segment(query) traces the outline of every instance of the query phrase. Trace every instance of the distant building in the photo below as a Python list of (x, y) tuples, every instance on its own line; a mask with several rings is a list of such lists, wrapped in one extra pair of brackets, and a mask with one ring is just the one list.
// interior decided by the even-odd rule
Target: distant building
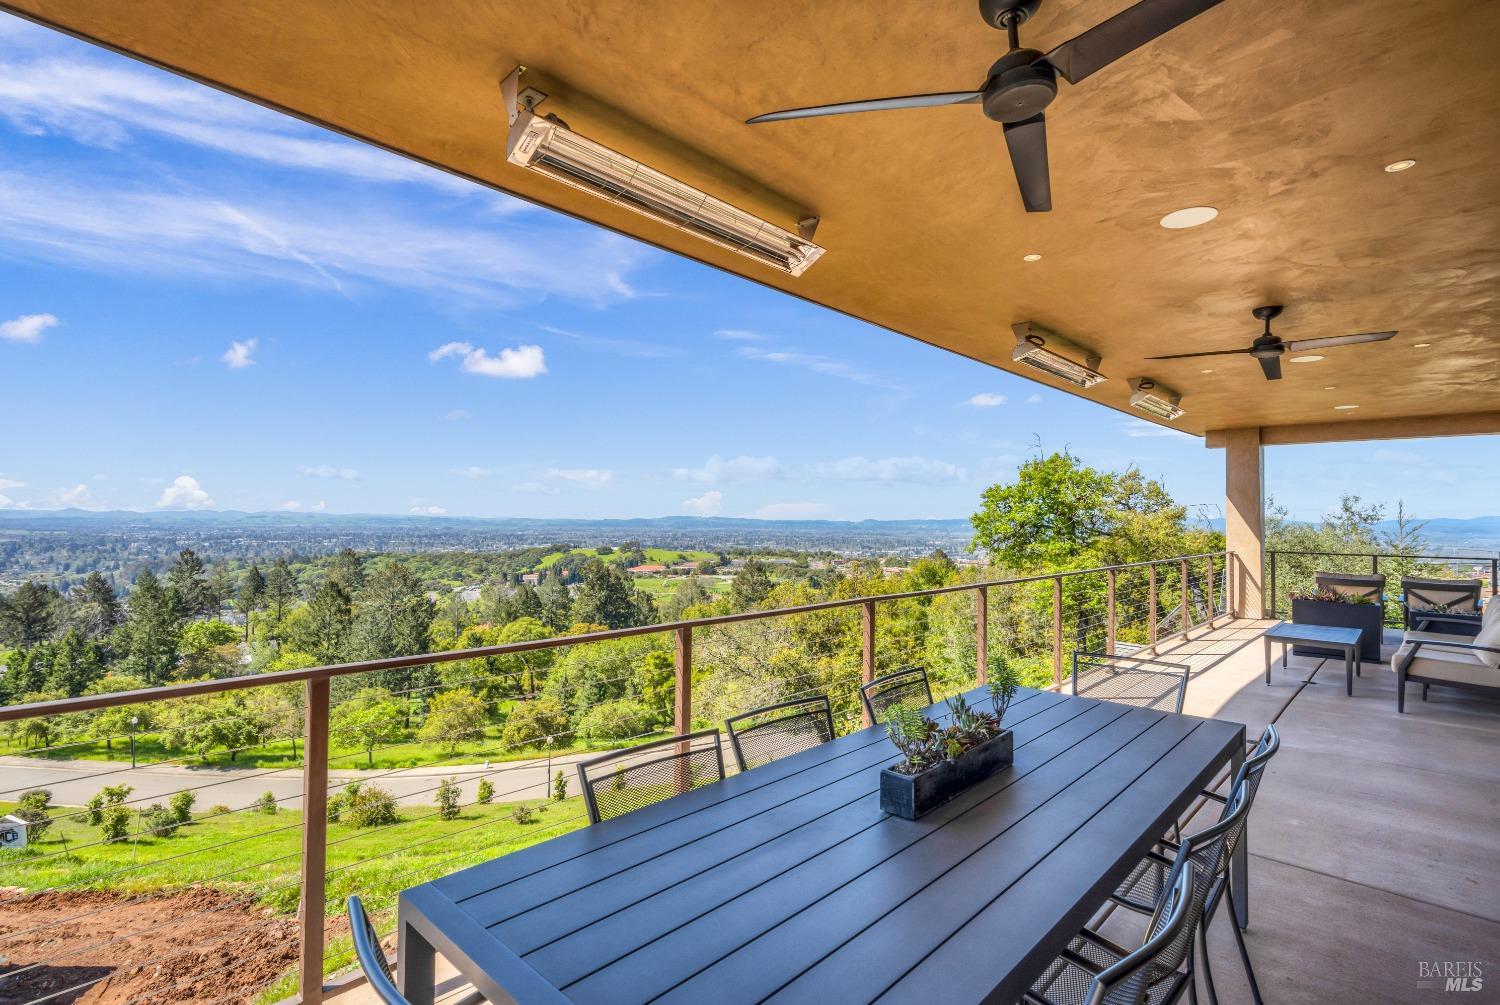
[(667, 572), (667, 566), (660, 564), (644, 564), (628, 567), (626, 571), (634, 575), (650, 576), (653, 575), (661, 575)]
[(691, 573), (699, 570), (701, 563), (696, 561), (681, 561), (673, 564), (672, 569), (679, 572), (686, 573)]
[(458, 591), (458, 597), (461, 601), (468, 602), (474, 602), (480, 600), (481, 591), (481, 587), (477, 585), (473, 586), (468, 586)]
[(523, 573), (520, 580), (523, 585), (539, 586), (542, 578), (542, 574), (538, 572)]

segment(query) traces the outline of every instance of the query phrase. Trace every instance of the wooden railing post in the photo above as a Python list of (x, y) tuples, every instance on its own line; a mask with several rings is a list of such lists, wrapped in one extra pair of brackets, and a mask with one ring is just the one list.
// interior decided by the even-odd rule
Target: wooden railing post
[(1270, 563), (1269, 578), (1270, 592), (1269, 615), (1270, 619), (1278, 619), (1277, 562), (1278, 553), (1272, 550), (1268, 555)]
[(301, 889), (299, 912), (300, 940), (299, 996), (303, 1005), (316, 1005), (323, 1000), (324, 923), (326, 888), (326, 848), (330, 695), (330, 680), (325, 677), (306, 681), (304, 757), (302, 810), (303, 820), (300, 873)]
[(976, 680), (979, 685), (985, 685), (988, 680), (987, 652), (988, 648), (988, 616), (987, 587), (981, 585), (976, 592), (976, 607), (977, 629), (976, 633), (977, 655)]
[(1208, 578), (1206, 590), (1207, 602), (1207, 624), (1209, 628), (1215, 628), (1215, 616), (1216, 612), (1214, 592), (1214, 586), (1215, 566), (1213, 556), (1209, 555), (1207, 559)]
[[(674, 732), (680, 736), (692, 732), (692, 627), (684, 625), (675, 629), (674, 664)], [(679, 793), (690, 791), (692, 787), (691, 769), (688, 758), (680, 758), (677, 763), (676, 787)], [(692, 746), (688, 741), (676, 745), (677, 752), (687, 754)]]
[(1106, 637), (1105, 650), (1107, 654), (1112, 655), (1116, 652), (1117, 624), (1117, 574), (1115, 568), (1108, 568), (1106, 572), (1107, 601), (1106, 622)]
[(1052, 630), (1054, 686), (1060, 690), (1062, 679), (1062, 625), (1063, 603), (1062, 580), (1061, 576), (1053, 576), (1053, 591)]
[[(875, 659), (875, 604), (873, 600), (865, 600), (861, 606), (861, 675), (862, 683), (868, 683), (874, 679)], [(863, 724), (867, 727), (874, 725), (867, 712), (863, 710), (863, 702), (861, 702)]]
[(1181, 629), (1182, 637), (1186, 640), (1188, 636), (1188, 631), (1191, 625), (1189, 563), (1183, 559), (1180, 563), (1180, 582), (1181, 590), (1180, 611)]
[(1158, 632), (1158, 612), (1157, 573), (1155, 564), (1149, 564), (1148, 569), (1148, 606), (1149, 610), (1148, 625), (1149, 652), (1153, 656), (1157, 655), (1156, 647)]

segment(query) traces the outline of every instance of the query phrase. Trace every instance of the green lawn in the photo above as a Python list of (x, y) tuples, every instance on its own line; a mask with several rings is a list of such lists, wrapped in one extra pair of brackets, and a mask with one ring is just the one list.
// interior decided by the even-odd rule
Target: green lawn
[[(634, 579), (633, 584), (636, 588), (658, 599), (669, 596), (686, 577), (659, 578), (651, 577), (639, 577)], [(731, 579), (704, 575), (701, 579), (702, 586), (712, 595), (718, 596), (730, 592)]]
[[(168, 890), (198, 884), (252, 896), (275, 913), (292, 914), (297, 908), (302, 813), (285, 809), (270, 815), (249, 811), (197, 818), (170, 837), (142, 837), (98, 846), (99, 832), (79, 819), (58, 820), (40, 840), (24, 851), (0, 853), (0, 885), (34, 889), (52, 887), (103, 889), (129, 893)], [(587, 817), (580, 797), (557, 802), (539, 801), (464, 807), (458, 820), (438, 820), (435, 805), (403, 806), (400, 824), (362, 830), (337, 822), (328, 826), (327, 915), (341, 914), (348, 894), (359, 893), (383, 933), (393, 928), (396, 898), (400, 890), (586, 825)], [(348, 967), (350, 959), (347, 939), (329, 944), (325, 959), (328, 972)], [(289, 994), (290, 975), (263, 994), (262, 1001), (273, 1002)], [(532, 808), (534, 822), (518, 823), (511, 815), (518, 804)], [(14, 809), (14, 803), (0, 803), (0, 815)]]
[[(648, 563), (666, 564), (680, 560), (701, 562), (714, 558), (716, 553), (702, 551), (669, 549), (650, 547), (641, 549)], [(580, 555), (588, 557), (598, 557), (597, 548), (576, 548), (568, 552), (561, 551), (549, 553), (539, 561), (537, 568), (545, 570), (555, 564), (568, 554)], [(622, 557), (622, 553), (617, 549), (604, 557), (606, 561), (615, 561)]]

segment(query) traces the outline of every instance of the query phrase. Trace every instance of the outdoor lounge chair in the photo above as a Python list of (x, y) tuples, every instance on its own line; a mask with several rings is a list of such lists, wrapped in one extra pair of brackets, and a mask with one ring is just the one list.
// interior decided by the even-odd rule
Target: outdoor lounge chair
[(1433, 684), (1500, 694), (1500, 603), (1492, 602), (1486, 605), (1477, 636), (1455, 635), (1408, 630), (1400, 648), (1392, 659), (1392, 667), (1397, 675), (1398, 712), (1404, 712), (1406, 682), (1410, 680), (1422, 683), (1422, 699), (1427, 700), (1429, 686)]
[(785, 702), (750, 711), (726, 720), (725, 726), (740, 771), (745, 771), (827, 742), (835, 736), (829, 699), (824, 694)]
[(614, 751), (577, 763), (577, 772), (591, 823), (598, 823), (723, 779), (725, 775), (719, 729), (710, 729), (659, 740), (622, 750)]
[(1376, 604), (1382, 604), (1386, 581), (1385, 575), (1352, 574), (1319, 572), (1315, 574), (1315, 583), (1318, 590), (1331, 592), (1346, 596), (1363, 597)]
[(1480, 617), (1481, 580), (1433, 579), (1401, 577), (1404, 626), (1408, 631), (1439, 631), (1451, 634), (1473, 635), (1478, 630)]

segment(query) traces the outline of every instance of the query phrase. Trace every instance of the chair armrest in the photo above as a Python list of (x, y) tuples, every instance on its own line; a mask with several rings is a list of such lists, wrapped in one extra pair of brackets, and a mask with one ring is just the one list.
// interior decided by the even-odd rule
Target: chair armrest
[(1479, 645), (1471, 643), (1449, 641), (1449, 637), (1445, 636), (1440, 640), (1418, 639), (1413, 642), (1412, 654), (1415, 654), (1423, 645), (1439, 646), (1446, 649), (1459, 649), (1482, 652), (1487, 652), (1500, 654), (1500, 647)]

